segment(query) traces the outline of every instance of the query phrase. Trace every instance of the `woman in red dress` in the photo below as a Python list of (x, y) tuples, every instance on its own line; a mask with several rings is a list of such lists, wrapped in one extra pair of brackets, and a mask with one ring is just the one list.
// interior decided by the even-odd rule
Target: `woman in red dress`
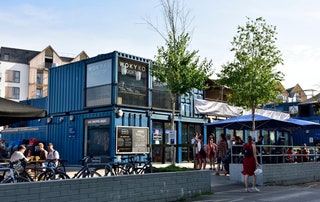
[(248, 185), (248, 180), (249, 176), (253, 176), (253, 180), (252, 185), (253, 185), (251, 189), (253, 191), (259, 192), (260, 191), (256, 186), (257, 177), (254, 173), (255, 170), (259, 164), (258, 163), (256, 153), (256, 148), (255, 144), (252, 140), (252, 136), (248, 136), (248, 142), (244, 144), (243, 148), (248, 147), (249, 147), (250, 151), (248, 156), (244, 155), (243, 164), (243, 169), (242, 174), (244, 175), (245, 191), (248, 192), (249, 192)]

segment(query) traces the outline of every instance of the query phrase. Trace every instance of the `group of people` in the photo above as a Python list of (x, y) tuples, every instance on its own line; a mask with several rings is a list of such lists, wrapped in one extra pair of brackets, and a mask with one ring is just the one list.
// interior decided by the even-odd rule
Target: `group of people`
[(58, 166), (59, 156), (59, 152), (56, 150), (54, 148), (52, 143), (49, 143), (47, 146), (47, 151), (44, 147), (44, 144), (41, 142), (37, 144), (37, 148), (36, 153), (37, 159), (32, 159), (31, 156), (31, 152), (29, 151), (27, 151), (27, 147), (26, 146), (22, 144), (18, 146), (18, 150), (13, 153), (10, 158), (10, 162), (15, 162), (19, 160), (24, 159), (24, 161), (29, 162), (32, 160), (37, 160), (42, 163), (43, 166), (54, 167)]
[[(208, 143), (204, 149), (203, 136), (199, 133), (195, 132), (194, 134), (193, 143), (196, 144), (196, 169), (206, 169), (206, 163), (208, 158), (210, 165), (210, 170), (215, 170), (215, 175), (219, 175), (223, 167), (225, 175), (229, 174), (229, 164), (231, 160), (231, 156), (230, 154), (232, 149), (240, 151), (233, 151), (233, 153), (238, 153), (242, 152), (245, 147), (248, 147), (249, 153), (248, 155), (244, 155), (242, 161), (243, 165), (243, 169), (241, 172), (244, 176), (245, 191), (249, 193), (248, 182), (249, 176), (253, 176), (252, 186), (251, 191), (259, 192), (260, 190), (256, 187), (257, 177), (255, 171), (259, 166), (257, 158), (257, 152), (256, 144), (253, 140), (252, 136), (248, 136), (247, 143), (243, 142), (240, 137), (236, 136), (234, 143), (231, 139), (230, 135), (221, 134), (217, 144), (215, 142), (215, 137), (213, 133), (209, 137)], [(215, 163), (217, 163), (217, 169), (215, 169)], [(233, 147), (233, 145), (238, 145), (237, 147)]]
[[(308, 162), (309, 160), (309, 154), (310, 152), (305, 143), (304, 146), (301, 148), (296, 151), (298, 152), (294, 152), (292, 147), (289, 147), (287, 151), (286, 152), (286, 157), (285, 159), (287, 163), (302, 162)], [(294, 157), (295, 156), (297, 157)]]
[[(208, 169), (215, 171), (215, 175), (220, 175), (221, 170), (224, 170), (225, 175), (229, 174), (229, 165), (231, 156), (228, 156), (228, 153), (230, 153), (233, 144), (230, 135), (221, 134), (219, 140), (217, 144), (215, 142), (215, 135), (213, 134), (212, 133), (209, 137), (208, 144), (204, 148), (203, 136), (199, 133), (195, 132), (194, 135), (193, 141), (196, 145), (196, 168), (199, 169), (206, 169), (207, 159), (208, 159), (210, 164), (210, 168)], [(217, 169), (216, 168), (216, 163), (218, 164)]]

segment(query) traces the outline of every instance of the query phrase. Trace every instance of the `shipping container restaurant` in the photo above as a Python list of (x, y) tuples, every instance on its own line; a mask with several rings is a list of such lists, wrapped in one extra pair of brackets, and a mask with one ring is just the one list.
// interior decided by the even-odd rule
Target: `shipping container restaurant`
[[(195, 90), (178, 98), (176, 102), (175, 131), (171, 131), (170, 123), (171, 105), (170, 96), (166, 86), (151, 75), (150, 68), (152, 61), (147, 59), (115, 51), (107, 54), (102, 54), (95, 57), (61, 66), (54, 66), (49, 69), (48, 97), (37, 103), (38, 107), (46, 108), (48, 116), (44, 119), (29, 121), (27, 126), (3, 131), (2, 136), (9, 141), (14, 141), (13, 138), (28, 139), (34, 137), (46, 143), (52, 142), (62, 158), (68, 160), (68, 164), (79, 164), (79, 159), (91, 154), (98, 157), (116, 157), (129, 154), (150, 154), (155, 162), (171, 162), (171, 158), (174, 156), (176, 162), (189, 161), (193, 160), (193, 151), (191, 140), (195, 131), (206, 135), (207, 131), (204, 125), (208, 120), (202, 115), (194, 114), (194, 99), (203, 99), (204, 93), (200, 90)], [(170, 145), (175, 143), (175, 156), (171, 154), (172, 150)]]

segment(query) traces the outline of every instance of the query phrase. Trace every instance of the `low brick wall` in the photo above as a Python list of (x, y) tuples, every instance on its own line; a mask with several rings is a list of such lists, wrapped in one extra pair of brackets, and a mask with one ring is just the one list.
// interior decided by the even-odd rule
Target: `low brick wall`
[(96, 201), (94, 202), (103, 201), (175, 201), (185, 197), (189, 197), (198, 194), (209, 192), (211, 191), (211, 171), (185, 171), (183, 172), (158, 173), (139, 175), (133, 175), (109, 177), (105, 177), (82, 179), (75, 179), (55, 181), (25, 183), (7, 184), (0, 184), (0, 189), (1, 201), (11, 202), (16, 201), (22, 202), (35, 201), (48, 201), (61, 202), (66, 201), (70, 202), (81, 201)]
[[(288, 163), (270, 164), (266, 164), (262, 165), (263, 174), (259, 175), (257, 183), (259, 185), (287, 185), (301, 183), (306, 183), (320, 180), (320, 162), (306, 162), (304, 163)], [(242, 164), (230, 164), (230, 180), (234, 181), (243, 182), (244, 179), (241, 173), (242, 169)], [(250, 181), (251, 183), (251, 178)]]

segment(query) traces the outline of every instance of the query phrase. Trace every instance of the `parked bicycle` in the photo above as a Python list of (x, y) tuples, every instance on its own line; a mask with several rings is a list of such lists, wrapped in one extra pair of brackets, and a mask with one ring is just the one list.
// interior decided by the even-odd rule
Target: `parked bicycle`
[(59, 159), (59, 163), (57, 167), (54, 166), (55, 164), (54, 160), (48, 162), (46, 168), (45, 166), (45, 170), (41, 173), (39, 175), (37, 179), (39, 181), (50, 180), (54, 180), (71, 179), (65, 171), (64, 161), (60, 161)]
[(146, 161), (143, 161), (139, 160), (141, 157), (141, 155), (133, 154), (135, 155), (129, 155), (120, 159), (123, 161), (115, 163), (113, 166), (113, 171), (115, 174), (116, 175), (120, 175), (139, 174), (150, 173), (152, 170), (152, 162), (151, 157), (147, 157)]
[(20, 173), (23, 169), (23, 165), (22, 167), (21, 162), (19, 159), (18, 161), (10, 163), (10, 165), (11, 166), (7, 167), (0, 168), (0, 170), (2, 173), (2, 175), (0, 177), (0, 183), (13, 183), (26, 182), (30, 182), (30, 180), (24, 177), (19, 175), (19, 171)]
[(141, 166), (136, 166), (134, 170), (135, 175), (136, 174), (139, 174), (152, 173), (152, 159), (149, 155), (146, 159), (146, 161), (138, 162), (139, 165), (143, 165)]
[[(91, 155), (87, 156), (85, 156), (81, 161), (83, 166), (81, 168), (78, 172), (76, 172), (72, 178), (82, 178), (97, 177), (101, 177), (102, 175), (107, 176), (111, 175), (112, 173), (112, 169), (110, 164), (108, 163), (98, 163), (92, 162), (93, 156)], [(103, 172), (102, 174), (100, 173)]]

